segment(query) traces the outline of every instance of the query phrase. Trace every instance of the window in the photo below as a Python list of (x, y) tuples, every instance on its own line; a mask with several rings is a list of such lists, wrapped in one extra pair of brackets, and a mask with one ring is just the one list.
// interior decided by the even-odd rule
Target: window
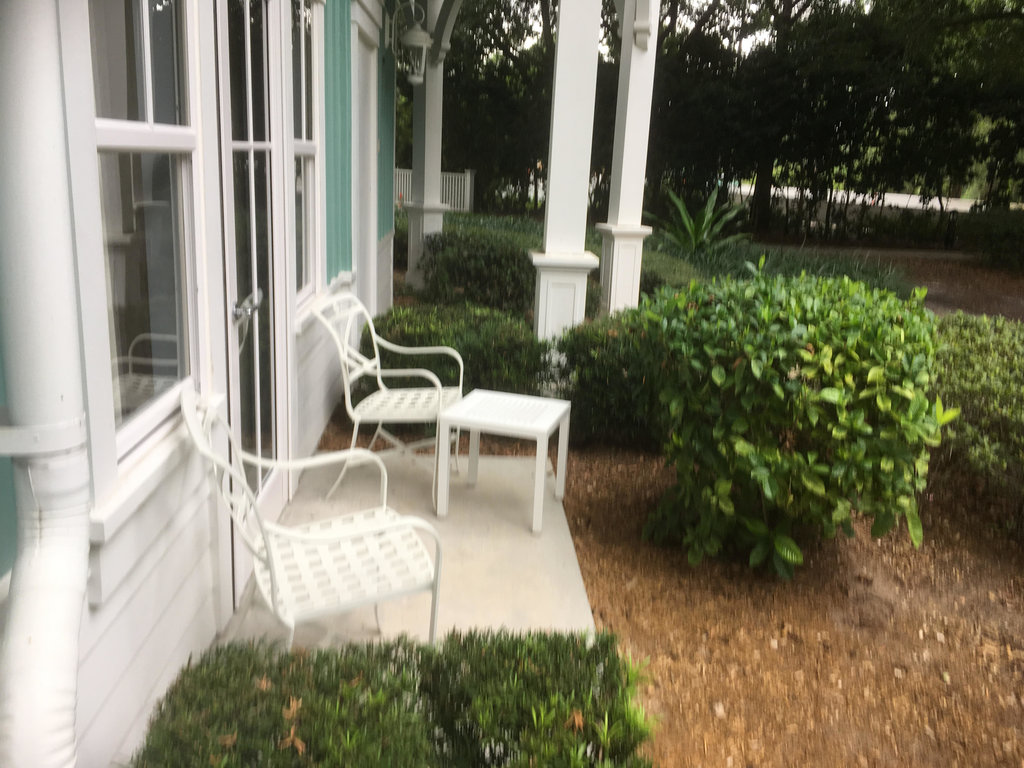
[(180, 157), (166, 153), (125, 153), (101, 151), (99, 157), (106, 257), (105, 261), (111, 340), (115, 422), (117, 426), (152, 399), (189, 374), (182, 285), (183, 270)]
[(183, 0), (90, 0), (89, 8), (96, 115), (100, 197), (102, 212), (114, 415), (120, 455), (171, 411), (171, 403), (160, 409), (147, 408), (191, 373), (188, 312), (186, 303), (189, 259), (194, 250), (192, 167), (196, 136), (190, 124), (189, 76), (187, 62), (187, 3)]
[(313, 17), (314, 8), (311, 0), (292, 0), (292, 91), (293, 113), (295, 206), (295, 260), (296, 290), (300, 295), (311, 292), (314, 286), (318, 250), (317, 223), (315, 215), (318, 208), (316, 164), (317, 145), (315, 85), (314, 80)]

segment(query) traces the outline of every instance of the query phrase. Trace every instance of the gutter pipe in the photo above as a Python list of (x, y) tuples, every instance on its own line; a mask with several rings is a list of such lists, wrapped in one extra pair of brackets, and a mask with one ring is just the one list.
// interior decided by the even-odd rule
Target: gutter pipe
[(86, 446), (81, 340), (65, 100), (63, 88), (58, 0), (1, 0), (0, 5), (0, 335), (9, 417), (0, 428), (0, 454), (12, 456), (19, 539), (7, 605), (7, 618), (0, 654), (0, 765), (10, 768), (66, 768), (76, 764), (76, 711), (80, 632), (88, 568), (88, 529), (91, 498), (89, 457)]

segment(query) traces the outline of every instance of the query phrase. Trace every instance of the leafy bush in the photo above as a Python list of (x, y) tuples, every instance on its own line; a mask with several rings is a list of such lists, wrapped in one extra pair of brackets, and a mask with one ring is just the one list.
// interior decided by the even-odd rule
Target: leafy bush
[(145, 743), (131, 763), (138, 768), (231, 766), (372, 765), (433, 766), (432, 732), (423, 707), (414, 705), (420, 700), (418, 669), (422, 652), (406, 640), (389, 643), (344, 647), (316, 654), (283, 653), (264, 646), (233, 645), (209, 650), (197, 664), (182, 671), (154, 712)]
[(601, 442), (655, 449), (664, 441), (665, 429), (658, 426), (661, 414), (657, 389), (652, 379), (652, 372), (658, 369), (660, 361), (652, 359), (656, 349), (642, 330), (638, 310), (628, 310), (597, 321), (584, 323), (567, 330), (557, 343), (560, 360), (557, 372), (562, 397), (573, 401), (571, 436), (574, 443)]
[[(432, 305), (417, 305), (409, 307), (396, 307), (374, 320), (378, 333), (391, 342), (408, 346), (449, 345), (458, 350), (464, 361), (464, 393), (477, 387), (529, 394), (537, 393), (548, 376), (547, 356), (549, 345), (536, 337), (524, 320), (497, 310), (471, 305), (438, 306)], [(415, 367), (426, 367), (438, 373), (444, 383), (457, 380), (457, 369), (450, 357), (416, 357)], [(390, 367), (410, 367), (409, 358), (383, 353), (383, 363)], [(365, 334), (361, 345), (365, 354), (369, 351), (369, 337)]]
[(719, 247), (748, 238), (749, 234), (741, 233), (726, 234), (725, 229), (743, 210), (742, 206), (733, 205), (727, 202), (721, 206), (717, 206), (718, 188), (714, 188), (704, 206), (691, 215), (684, 201), (671, 190), (666, 190), (671, 203), (670, 218), (661, 219), (652, 215), (651, 217), (660, 229), (663, 236), (679, 254), (699, 264)]
[(436, 653), (423, 664), (424, 687), (429, 693), (437, 724), (443, 735), (443, 751), (452, 765), (479, 766), (591, 765), (628, 766), (650, 765), (635, 754), (649, 733), (644, 715), (635, 703), (637, 670), (617, 654), (614, 638), (604, 633), (592, 639), (584, 636), (534, 634), (522, 636), (471, 633), (449, 636)]
[(940, 345), (938, 352), (938, 391), (945, 402), (956, 402), (961, 408), (961, 416), (954, 426), (941, 458), (949, 461), (964, 462), (994, 490), (1018, 492), (1024, 487), (1024, 379), (1021, 372), (1021, 362), (1024, 358), (1024, 324), (1001, 317), (973, 316), (958, 312), (939, 320)]
[(425, 253), (421, 263), (427, 300), (444, 304), (471, 303), (518, 314), (526, 313), (534, 297), (535, 269), (526, 251), (500, 235), (452, 231), (429, 235), (425, 241)]
[(645, 304), (642, 317), (647, 331), (660, 334), (665, 379), (660, 395), (670, 423), (666, 457), (676, 466), (677, 484), (648, 519), (644, 534), (655, 541), (681, 542), (692, 564), (725, 551), (746, 553), (751, 567), (771, 562), (780, 575), (788, 578), (803, 557), (795, 538), (807, 530), (833, 536), (838, 528), (852, 535), (851, 516), (856, 512), (873, 518), (872, 535), (881, 536), (905, 519), (914, 545), (923, 539), (915, 495), (925, 486), (930, 447), (940, 443), (940, 426), (956, 415), (929, 397), (934, 381), (935, 327), (920, 290), (908, 301), (850, 280), (770, 277), (758, 271), (749, 282), (727, 278), (674, 294), (667, 291)]
[(404, 208), (395, 209), (394, 228), (393, 251), (393, 264), (395, 269), (404, 270), (408, 269), (408, 215)]
[(991, 265), (1024, 272), (1024, 210), (993, 209), (988, 211), (965, 214), (959, 218), (959, 239), (962, 248), (985, 255)]
[(208, 766), (433, 766), (530, 765), (633, 766), (650, 765), (635, 753), (648, 734), (646, 719), (635, 703), (637, 669), (617, 655), (615, 638), (536, 634), (519, 637), (503, 634), (452, 635), (438, 648), (414, 645), (406, 639), (320, 651), (287, 653), (262, 646), (234, 645), (211, 650), (195, 665), (183, 670), (155, 711), (145, 743), (131, 763), (138, 767), (204, 768)]

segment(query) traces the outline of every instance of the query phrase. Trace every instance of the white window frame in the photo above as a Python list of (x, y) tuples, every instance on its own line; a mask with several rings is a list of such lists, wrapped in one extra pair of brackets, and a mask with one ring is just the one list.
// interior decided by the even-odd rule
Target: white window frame
[[(290, 172), (294, 173), (296, 160), (312, 161), (313, 173), (307, 184), (304, 214), (312, 219), (308, 237), (304, 241), (309, 249), (309, 256), (305, 265), (309, 275), (305, 286), (297, 286), (295, 243), (296, 228), (303, 224), (297, 220), (294, 194), (288, 195), (288, 219), (291, 229), (288, 240), (289, 266), (289, 281), (295, 297), (297, 327), (301, 327), (316, 297), (325, 288), (326, 258), (326, 231), (325, 218), (326, 208), (324, 70), (324, 0), (307, 0), (312, 14), (312, 139), (296, 138), (297, 129), (294, 123), (293, 78), (292, 23), (291, 0), (284, 0), (282, 5), (288, 19), (282, 36), (286, 38), (283, 58), (289, 63), (289, 76), (285, 78), (285, 102), (290, 108), (286, 110), (286, 150)], [(303, 67), (300, 80), (305, 85), (305, 68)], [(306, 109), (301, 109), (302, 116), (305, 120)]]
[[(110, 422), (103, 431), (114, 433), (114, 454), (109, 460), (118, 465), (150, 437), (158, 438), (167, 431), (160, 426), (177, 415), (180, 392), (184, 384), (191, 386), (199, 365), (198, 345), (200, 340), (197, 293), (199, 239), (202, 235), (200, 223), (205, 220), (204, 197), (196, 180), (203, 162), (198, 155), (200, 144), (201, 84), (198, 63), (199, 56), (198, 23), (195, 3), (182, 0), (183, 27), (181, 31), (185, 58), (185, 82), (188, 125), (157, 124), (153, 119), (153, 103), (149, 17), (144, 0), (138, 4), (142, 7), (143, 49), (146, 99), (144, 120), (125, 120), (95, 117), (94, 105), (95, 137), (94, 162), (97, 166), (100, 152), (145, 153), (172, 154), (178, 159), (179, 197), (181, 220), (182, 297), (189, 373), (166, 392), (150, 401), (117, 427), (113, 427), (115, 406), (111, 392), (104, 409), (97, 411), (95, 401), (91, 402), (92, 418)], [(112, 349), (108, 346), (104, 365), (109, 372)], [(101, 257), (104, 268), (107, 256), (104, 243)], [(104, 305), (109, 306), (110, 297), (104, 294)], [(104, 315), (104, 325), (109, 327), (109, 319)], [(87, 40), (91, 51), (91, 34)]]

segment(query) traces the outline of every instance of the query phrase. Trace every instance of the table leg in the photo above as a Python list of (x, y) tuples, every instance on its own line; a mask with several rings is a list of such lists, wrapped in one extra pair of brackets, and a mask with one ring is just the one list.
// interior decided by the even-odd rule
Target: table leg
[(477, 483), (480, 440), (480, 430), (470, 430), (469, 458), (468, 477), (467, 479), (470, 486), (474, 486)]
[(538, 534), (541, 530), (544, 499), (544, 491), (546, 475), (547, 453), (547, 437), (537, 440), (537, 449), (535, 467), (535, 480), (532, 531)]
[(558, 460), (556, 471), (556, 478), (555, 499), (562, 500), (564, 496), (566, 479), (569, 426), (569, 413), (568, 410), (560, 422), (559, 427)]
[(435, 509), (437, 517), (442, 518), (446, 516), (448, 511), (450, 472), (450, 427), (447, 422), (440, 420), (438, 432), (440, 437), (436, 451), (437, 459), (437, 464), (435, 468), (437, 491)]

